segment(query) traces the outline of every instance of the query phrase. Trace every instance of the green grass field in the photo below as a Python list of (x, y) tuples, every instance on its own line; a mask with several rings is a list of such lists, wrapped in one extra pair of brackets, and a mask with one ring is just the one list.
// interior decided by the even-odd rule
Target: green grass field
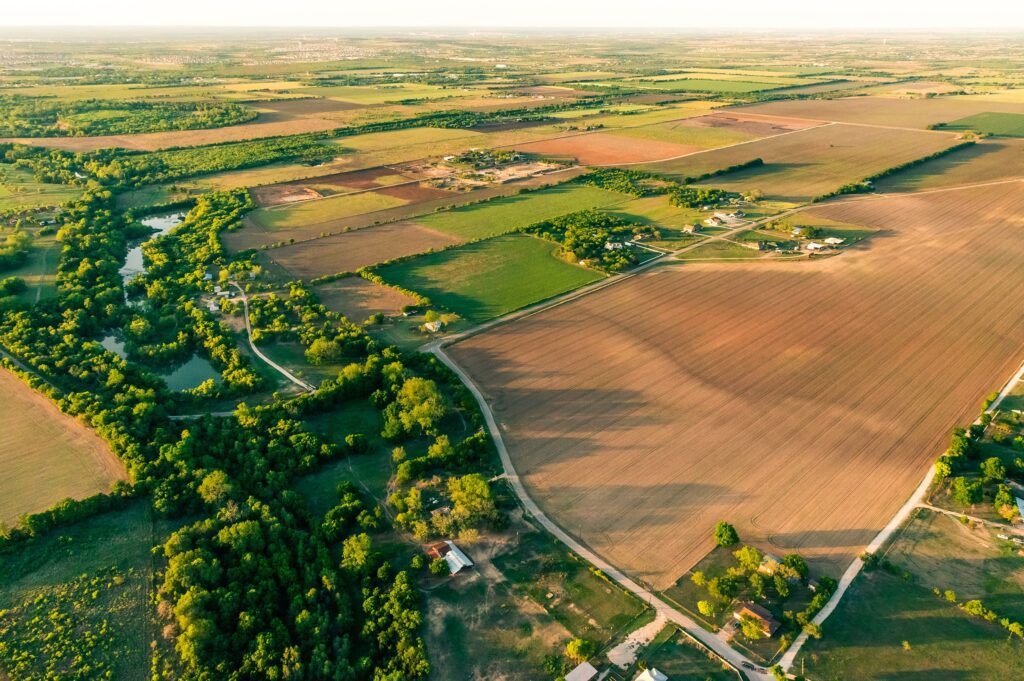
[(1024, 648), (1019, 641), (1010, 641), (999, 623), (989, 623), (966, 614), (954, 605), (937, 598), (929, 589), (880, 570), (860, 575), (825, 624), (822, 640), (809, 639), (795, 666), (817, 681), (837, 681), (851, 679), (953, 679), (959, 681), (988, 681), (992, 679), (1015, 678), (1024, 667)]
[[(105, 678), (104, 669), (112, 672), (110, 678), (132, 681), (148, 679), (150, 642), (157, 637), (151, 624), (149, 600), (153, 575), (150, 547), (162, 541), (171, 529), (170, 524), (151, 520), (148, 500), (141, 500), (124, 509), (101, 514), (64, 529), (60, 529), (19, 547), (17, 551), (0, 555), (0, 646), (6, 646), (0, 660), (0, 679), (6, 671), (12, 679), (73, 678)], [(97, 645), (84, 644), (93, 637)], [(79, 669), (79, 675), (70, 674), (71, 669)]]
[(0, 211), (17, 210), (24, 210), (42, 207), (56, 206), (79, 196), (82, 192), (81, 188), (64, 185), (42, 183), (35, 180), (31, 172), (13, 165), (0, 163)]
[(370, 191), (299, 202), (278, 207), (258, 209), (249, 214), (250, 219), (257, 224), (268, 229), (309, 226), (324, 223), (338, 219), (403, 205), (407, 202), (402, 199)]
[(960, 130), (991, 134), (999, 136), (1024, 137), (1024, 114), (985, 112), (959, 119), (946, 124), (942, 129), (949, 130)]
[(641, 656), (647, 668), (655, 668), (672, 679), (690, 679), (706, 681), (735, 681), (739, 678), (736, 672), (711, 658), (688, 639), (675, 626), (669, 625), (659, 633)]
[(594, 187), (572, 184), (565, 184), (533, 192), (529, 192), (432, 214), (418, 220), (419, 224), (467, 239), (477, 239), (501, 234), (558, 216), (589, 208), (606, 207), (625, 202), (626, 196)]
[(435, 253), (427, 254), (405, 261), (379, 268), (378, 273), (388, 282), (422, 294), (441, 307), (473, 321), (483, 321), (576, 288), (602, 278), (603, 274), (559, 260), (554, 254), (557, 244), (525, 235), (510, 235), (490, 239)]
[(680, 260), (731, 259), (750, 259), (762, 257), (763, 253), (730, 241), (716, 240), (699, 246), (692, 250), (677, 256)]

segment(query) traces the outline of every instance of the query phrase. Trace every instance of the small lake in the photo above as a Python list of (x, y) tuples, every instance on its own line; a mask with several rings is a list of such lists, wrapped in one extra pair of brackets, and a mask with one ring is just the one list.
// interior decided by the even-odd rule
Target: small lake
[(185, 212), (177, 212), (172, 214), (153, 216), (141, 220), (142, 224), (156, 231), (140, 241), (134, 242), (128, 253), (125, 261), (119, 272), (125, 284), (135, 276), (146, 271), (143, 256), (142, 245), (148, 241), (168, 233), (172, 229), (183, 221)]
[[(207, 359), (193, 354), (190, 359), (172, 370), (165, 372), (158, 372), (159, 376), (165, 381), (169, 389), (176, 391), (188, 390), (197, 387), (206, 380), (212, 379), (216, 382), (220, 382), (220, 375)], [(123, 359), (127, 358), (124, 342), (112, 335), (108, 335), (100, 341), (103, 348), (117, 355)]]
[[(142, 245), (148, 241), (165, 234), (182, 222), (185, 215), (184, 211), (170, 214), (151, 216), (140, 221), (155, 231), (140, 241), (134, 241), (119, 272), (125, 283), (137, 275), (146, 271), (143, 256)], [(209, 379), (220, 380), (220, 375), (206, 358), (194, 354), (190, 359), (168, 372), (158, 373), (165, 381), (171, 390), (179, 391), (192, 389)], [(127, 358), (125, 343), (112, 334), (101, 339), (101, 345), (107, 350), (116, 354), (123, 359)]]

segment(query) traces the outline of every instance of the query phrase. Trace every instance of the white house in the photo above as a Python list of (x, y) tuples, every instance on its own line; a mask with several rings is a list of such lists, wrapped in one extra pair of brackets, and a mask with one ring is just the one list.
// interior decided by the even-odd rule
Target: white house
[(424, 323), (423, 328), (427, 331), (431, 333), (435, 333), (441, 330), (443, 325), (440, 320), (437, 320)]
[(448, 564), (450, 569), (451, 574), (455, 574), (467, 567), (471, 567), (475, 564), (451, 541), (445, 541), (449, 549), (443, 556)]
[(810, 251), (818, 251), (823, 250), (827, 247), (824, 244), (815, 242), (811, 242), (806, 245), (806, 249)]
[(590, 681), (598, 675), (598, 670), (588, 662), (583, 662), (564, 676), (565, 681)]
[(636, 677), (635, 681), (668, 681), (668, 676), (652, 667), (645, 670), (639, 675)]
[(624, 248), (624, 244), (620, 242), (606, 242), (604, 245), (604, 249), (610, 251), (616, 250), (620, 250)]

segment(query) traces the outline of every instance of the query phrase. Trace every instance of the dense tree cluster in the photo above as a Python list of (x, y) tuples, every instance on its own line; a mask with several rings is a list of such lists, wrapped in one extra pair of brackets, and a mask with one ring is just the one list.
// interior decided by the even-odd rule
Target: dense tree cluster
[(9, 232), (0, 239), (0, 271), (12, 269), (19, 267), (27, 260), (32, 244), (32, 238), (28, 232), (18, 229)]
[(84, 136), (141, 133), (161, 131), (212, 128), (243, 123), (256, 119), (258, 113), (253, 109), (233, 103), (101, 100), (97, 99), (63, 100), (57, 98), (8, 94), (0, 96), (0, 136), (23, 137), (62, 136)]
[(574, 261), (586, 261), (599, 268), (608, 271), (621, 271), (637, 264), (640, 260), (636, 247), (627, 243), (639, 237), (657, 235), (655, 228), (629, 221), (616, 215), (594, 210), (584, 210), (531, 225), (524, 231), (561, 244), (561, 252)]

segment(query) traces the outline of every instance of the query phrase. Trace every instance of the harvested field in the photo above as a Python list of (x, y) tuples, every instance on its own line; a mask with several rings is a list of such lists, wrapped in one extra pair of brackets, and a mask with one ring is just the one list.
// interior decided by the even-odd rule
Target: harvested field
[(808, 262), (693, 264), (652, 272), (462, 341), (450, 353), (477, 381), (494, 409), (519, 472), (535, 499), (554, 519), (616, 565), (664, 589), (712, 548), (711, 527), (722, 518), (735, 523), (743, 539), (780, 554), (796, 550), (836, 577), (903, 504), (947, 442), (949, 429), (972, 420), (983, 396), (1000, 386), (1018, 366), (1024, 353), (1024, 184), (1009, 183), (985, 188), (838, 203), (812, 211), (825, 218), (884, 230), (838, 257)]
[(73, 419), (63, 414), (44, 396), (34, 391), (6, 369), (0, 368), (0, 474), (3, 481), (4, 494), (0, 494), (0, 523), (13, 524), (21, 514), (41, 511), (68, 497), (81, 499), (110, 489), (114, 481), (128, 479), (124, 467), (95, 433)]
[(756, 158), (763, 158), (764, 166), (716, 177), (712, 182), (714, 186), (733, 191), (761, 189), (767, 197), (784, 201), (801, 202), (834, 190), (846, 183), (858, 180), (904, 162), (925, 156), (956, 143), (954, 135), (942, 133), (836, 124), (811, 128), (789, 134), (697, 154), (672, 161), (641, 166), (645, 170), (672, 175), (691, 176), (713, 171)]
[(316, 286), (314, 290), (321, 301), (328, 309), (341, 313), (354, 322), (361, 323), (371, 316), (378, 313), (388, 316), (400, 314), (402, 307), (416, 303), (415, 299), (389, 287), (383, 286), (359, 277), (350, 277)]
[(409, 201), (375, 191), (346, 194), (268, 208), (257, 209), (246, 216), (246, 220), (268, 230), (286, 229), (300, 227), (316, 227), (348, 217), (383, 210), (408, 203)]
[(974, 145), (883, 179), (876, 183), (877, 190), (885, 192), (897, 192), (921, 190), (1006, 179), (1014, 177), (1024, 177), (1024, 140), (984, 140)]
[(534, 153), (557, 158), (572, 158), (582, 165), (605, 165), (660, 160), (679, 156), (701, 149), (699, 146), (677, 144), (651, 139), (645, 139), (600, 132), (575, 135), (519, 145), (515, 149), (528, 153)]
[(266, 252), (266, 256), (292, 276), (303, 279), (310, 279), (329, 274), (353, 271), (359, 268), (400, 257), (420, 253), (458, 243), (463, 239), (412, 223), (396, 222), (348, 232), (286, 246)]
[(742, 108), (745, 112), (817, 119), (826, 121), (920, 128), (942, 122), (947, 122), (984, 112), (1024, 113), (1024, 103), (1018, 103), (960, 97), (942, 97), (923, 99), (900, 99), (889, 97), (852, 97), (843, 99), (819, 100), (814, 99), (777, 101)]

